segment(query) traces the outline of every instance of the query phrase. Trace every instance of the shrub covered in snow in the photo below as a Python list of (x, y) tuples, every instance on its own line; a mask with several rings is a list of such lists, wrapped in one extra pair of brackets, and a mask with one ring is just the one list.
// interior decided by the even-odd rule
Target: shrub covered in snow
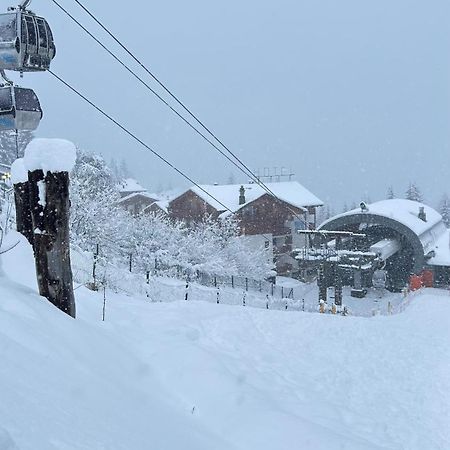
[(78, 150), (77, 161), (71, 175), (71, 195), (72, 207), (70, 223), (73, 245), (80, 250), (94, 254), (99, 247), (98, 263), (123, 269), (131, 263), (133, 271), (143, 273), (154, 270), (155, 266), (161, 271), (170, 274), (178, 272), (191, 273), (198, 271), (223, 275), (237, 275), (260, 279), (264, 278), (272, 267), (267, 261), (267, 256), (264, 249), (258, 250), (248, 248), (244, 241), (238, 238), (239, 232), (237, 223), (232, 217), (220, 222), (208, 219), (194, 228), (190, 228), (157, 214), (142, 214), (136, 217), (129, 214), (116, 203), (120, 198), (117, 188), (117, 178), (107, 166), (101, 157)]

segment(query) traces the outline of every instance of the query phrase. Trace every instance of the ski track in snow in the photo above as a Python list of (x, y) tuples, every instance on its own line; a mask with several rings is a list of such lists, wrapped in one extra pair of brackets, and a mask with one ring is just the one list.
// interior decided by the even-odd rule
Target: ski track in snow
[(212, 304), (194, 300), (165, 303), (154, 303), (108, 292), (105, 323), (101, 322), (102, 295), (82, 288), (76, 291), (78, 320), (73, 321), (36, 295), (30, 249), (22, 243), (2, 258), (4, 271), (0, 285), (0, 450), (163, 450), (167, 449), (200, 450), (296, 450), (448, 450), (450, 446), (450, 347), (450, 295), (445, 291), (430, 290), (418, 295), (404, 313), (387, 317), (361, 318), (266, 310)]

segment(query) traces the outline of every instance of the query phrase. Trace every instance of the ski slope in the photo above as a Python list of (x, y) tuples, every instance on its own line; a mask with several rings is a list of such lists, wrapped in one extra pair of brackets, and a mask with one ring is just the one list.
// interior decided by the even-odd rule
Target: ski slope
[(20, 244), (2, 258), (3, 269), (0, 284), (0, 450), (222, 450), (293, 450), (373, 450), (377, 449), (446, 450), (450, 448), (450, 297), (449, 292), (434, 290), (421, 292), (403, 314), (370, 318), (334, 316), (297, 312), (273, 311), (207, 303), (194, 300), (156, 303), (107, 292), (106, 322), (101, 322), (103, 296), (81, 288), (76, 291), (78, 320), (73, 321), (36, 294), (31, 250), (22, 239)]

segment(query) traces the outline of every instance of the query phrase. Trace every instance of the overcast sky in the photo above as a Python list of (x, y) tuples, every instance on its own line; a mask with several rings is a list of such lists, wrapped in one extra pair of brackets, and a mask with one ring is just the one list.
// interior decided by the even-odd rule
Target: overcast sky
[[(429, 203), (435, 204), (444, 191), (450, 192), (450, 29), (448, 22), (450, 7), (448, 0), (380, 0), (368, 2), (357, 0), (225, 0), (181, 0), (118, 2), (83, 0), (100, 18), (253, 169), (279, 166), (291, 167), (299, 181), (324, 200), (329, 201), (339, 210), (345, 201), (351, 203), (367, 196), (374, 200), (384, 198), (388, 185), (392, 184), (398, 196), (403, 194), (409, 181), (417, 181)], [(32, 9), (48, 18), (54, 32), (58, 51), (52, 69), (80, 89), (197, 181), (204, 183), (225, 182), (233, 172), (237, 181), (246, 181), (231, 165), (200, 139), (88, 38), (48, 0), (33, 0)], [(25, 75), (20, 84), (36, 89), (45, 112), (37, 136), (68, 138), (81, 147), (102, 153), (107, 158), (125, 158), (136, 177), (148, 188), (187, 186), (181, 178), (64, 88), (48, 74)], [(72, 0), (58, 0), (95, 32), (100, 32)], [(11, 2), (1, 1), (5, 9)]]

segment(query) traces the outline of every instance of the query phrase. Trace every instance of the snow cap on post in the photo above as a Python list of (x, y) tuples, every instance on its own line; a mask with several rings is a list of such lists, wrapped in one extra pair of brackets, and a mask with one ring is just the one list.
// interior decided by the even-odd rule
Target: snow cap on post
[(14, 185), (22, 183), (26, 183), (28, 180), (28, 172), (25, 166), (24, 160), (25, 159), (22, 158), (15, 160), (11, 166), (11, 180), (13, 184)]
[(26, 147), (24, 161), (26, 170), (32, 172), (38, 170), (42, 170), (44, 173), (51, 172), (55, 173), (60, 172), (70, 172), (75, 165), (76, 157), (76, 147), (72, 142), (61, 139), (40, 139), (35, 139)]

